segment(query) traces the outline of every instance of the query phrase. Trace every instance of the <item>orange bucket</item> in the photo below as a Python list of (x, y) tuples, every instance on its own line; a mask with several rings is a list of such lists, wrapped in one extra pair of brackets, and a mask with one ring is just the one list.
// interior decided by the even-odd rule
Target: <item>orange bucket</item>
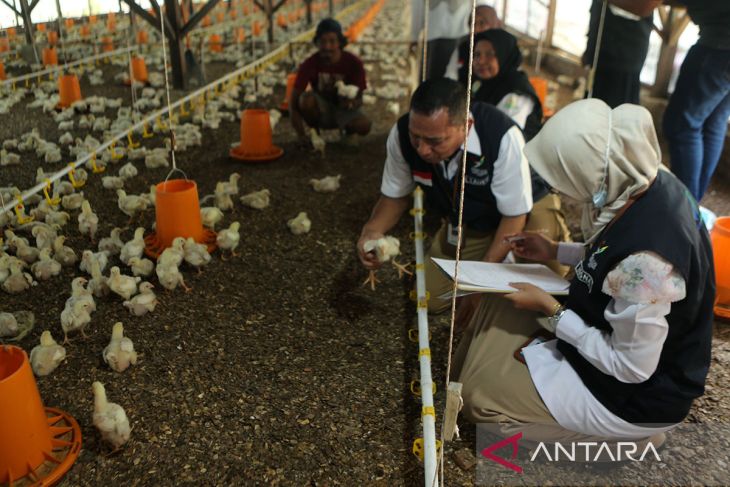
[(111, 37), (102, 37), (101, 42), (102, 40), (102, 51), (107, 52), (112, 51), (114, 50), (113, 41)]
[(0, 80), (5, 80), (6, 78), (6, 74), (5, 70), (4, 63), (0, 61)]
[(6, 32), (8, 37), (11, 38), (15, 37), (17, 33), (17, 31), (15, 27), (9, 27)]
[(219, 23), (223, 23), (225, 20), (225, 13), (223, 12), (217, 12), (216, 15), (216, 22)]
[(714, 311), (716, 315), (723, 318), (730, 319), (730, 217), (720, 217), (716, 220), (711, 232), (711, 240), (713, 249), (715, 273), (716, 285), (716, 295)]
[(90, 34), (90, 29), (89, 25), (85, 24), (80, 26), (79, 32), (82, 38), (83, 37), (88, 37)]
[(51, 408), (44, 408), (29, 362), (27, 354), (20, 347), (0, 345), (0, 439), (0, 485), (11, 485), (27, 477), (32, 485), (53, 485), (69, 470), (78, 456), (81, 446), (81, 431), (76, 421), (65, 412)]
[(54, 65), (58, 65), (58, 59), (57, 52), (55, 48), (44, 48), (42, 52), (42, 60), (44, 66)]
[(0, 37), (0, 52), (5, 52), (9, 51), (9, 39), (5, 37)]
[(64, 19), (65, 26), (68, 28), (70, 28), (74, 26), (74, 19), (70, 18), (65, 18), (67, 19)]
[(550, 110), (546, 107), (545, 103), (548, 93), (548, 81), (544, 78), (538, 76), (534, 76), (529, 78), (531, 84), (535, 90), (537, 96), (542, 106), (543, 116), (548, 117), (552, 115), (552, 110)]
[(236, 42), (238, 43), (242, 43), (245, 41), (246, 35), (245, 28), (241, 27), (239, 27), (235, 30), (235, 34)]
[(38, 31), (42, 32), (46, 32), (46, 24), (40, 23), (39, 25), (38, 23), (36, 27)]
[(143, 45), (148, 43), (148, 34), (146, 30), (139, 30), (136, 35), (137, 43)]
[(262, 27), (261, 23), (257, 20), (258, 21), (254, 21), (253, 26), (253, 35), (256, 37), (260, 36), (262, 32)]
[(203, 27), (207, 27), (211, 25), (212, 23), (211, 19), (209, 15), (205, 15), (207, 16), (204, 16), (201, 22), (201, 23)]
[(272, 140), (272, 132), (268, 110), (258, 109), (245, 109), (242, 115), (240, 127), (240, 144), (229, 152), (230, 157), (240, 160), (257, 162), (270, 161), (279, 158), (284, 152), (282, 148), (273, 145)]
[(145, 61), (142, 57), (136, 56), (131, 58), (132, 76), (134, 80), (144, 83), (148, 82), (148, 74)]
[(185, 179), (175, 179), (156, 184), (156, 222), (155, 233), (145, 237), (146, 246), (145, 251), (149, 256), (156, 258), (167, 248), (171, 246), (173, 240), (178, 237), (192, 238), (199, 243), (206, 243), (210, 252), (216, 248), (216, 233), (206, 229), (202, 225), (197, 187), (196, 182)]
[(287, 22), (286, 18), (283, 14), (279, 14), (277, 17), (277, 25), (280, 27), (287, 27)]
[(96, 23), (97, 19), (97, 16), (95, 15), (89, 15), (88, 20), (90, 24), (92, 24)]
[(221, 36), (217, 34), (214, 34), (210, 36), (209, 41), (210, 51), (213, 52), (222, 52), (223, 50), (222, 40)]
[(47, 31), (46, 36), (47, 34), (47, 40), (50, 45), (55, 45), (58, 41), (58, 33), (55, 31)]
[(70, 75), (62, 75), (59, 79), (59, 92), (60, 100), (57, 106), (64, 108), (68, 107), (73, 103), (82, 99), (81, 94), (78, 76), (69, 74)]
[(281, 102), (280, 107), (281, 110), (284, 111), (288, 110), (289, 106), (289, 102), (295, 83), (297, 75), (296, 73), (291, 73), (287, 75), (287, 79), (286, 94), (284, 100)]

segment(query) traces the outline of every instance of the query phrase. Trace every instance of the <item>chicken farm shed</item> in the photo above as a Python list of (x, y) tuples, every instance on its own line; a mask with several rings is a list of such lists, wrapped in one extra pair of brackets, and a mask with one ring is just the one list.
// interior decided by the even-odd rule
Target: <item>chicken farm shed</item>
[[(388, 264), (370, 281), (354, 246), (379, 192), (388, 133), (406, 107), (421, 74), (418, 51), (411, 46), (412, 0), (139, 0), (72, 2), (61, 0), (2, 0), (0, 23), (0, 230), (0, 484), (18, 485), (414, 485), (521, 484), (507, 469), (487, 482), (478, 478), (480, 441), (475, 426), (460, 420), (461, 438), (440, 442), (450, 347), (450, 316), (429, 317), (430, 331), (419, 334), (416, 325), (421, 299), (412, 292), (415, 278)], [(336, 130), (313, 133), (310, 147), (301, 146), (286, 114), (296, 66), (314, 51), (312, 39), (317, 21), (332, 16), (341, 22), (350, 41), (346, 49), (362, 57), (367, 75), (363, 111), (372, 121), (372, 132), (356, 141), (342, 140)], [(572, 100), (582, 71), (572, 46), (584, 43), (589, 1), (493, 1), (508, 30), (518, 34), (529, 72), (548, 81), (547, 105), (555, 111)], [(695, 402), (687, 424), (730, 419), (726, 366), (730, 361), (730, 332), (718, 321), (713, 342), (713, 362), (705, 396)], [(661, 37), (653, 52), (659, 60), (643, 95), (654, 116), (660, 117), (672, 74), (665, 50), (683, 50), (679, 34)], [(721, 486), (711, 472), (724, 467), (708, 463), (691, 444), (668, 444), (687, 461), (668, 478), (662, 466), (652, 466), (649, 483), (681, 485), (681, 473), (707, 472), (702, 482)], [(400, 242), (400, 263), (415, 262), (418, 236), (436, 229), (438, 221), (415, 211), (391, 232)], [(719, 214), (730, 214), (729, 186), (719, 177), (702, 203)], [(637, 467), (628, 465), (592, 474), (607, 485), (634, 485)], [(432, 393), (423, 390), (424, 340), (428, 348)], [(578, 234), (577, 207), (567, 206), (571, 230)], [(684, 28), (679, 18), (664, 16), (666, 30)]]

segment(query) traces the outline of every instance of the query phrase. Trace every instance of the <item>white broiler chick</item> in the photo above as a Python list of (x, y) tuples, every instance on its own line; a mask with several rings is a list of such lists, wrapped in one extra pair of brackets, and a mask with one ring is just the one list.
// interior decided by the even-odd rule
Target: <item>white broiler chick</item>
[[(368, 241), (364, 243), (363, 248), (366, 253), (370, 252), (374, 252), (379, 262), (383, 263), (390, 261), (397, 270), (400, 278), (405, 273), (410, 275), (413, 273), (407, 269), (407, 265), (403, 265), (397, 262), (395, 258), (400, 254), (400, 243), (397, 238), (390, 236), (385, 236), (378, 239)], [(373, 291), (377, 281), (375, 277), (375, 271), (371, 270), (368, 277), (363, 284), (370, 284)]]
[(192, 238), (186, 238), (184, 245), (184, 260), (189, 264), (197, 269), (199, 274), (201, 271), (201, 267), (202, 267), (210, 263), (211, 257), (205, 244), (198, 243)]
[(262, 189), (262, 190), (249, 193), (245, 195), (240, 198), (241, 203), (251, 208), (257, 209), (261, 210), (269, 206), (270, 202), (270, 191), (267, 189)]
[(73, 143), (74, 141), (73, 135), (69, 132), (66, 132), (60, 136), (59, 139), (59, 143), (63, 145), (69, 145)]
[(178, 285), (182, 285), (187, 292), (191, 290), (185, 283), (183, 277), (174, 261), (165, 262), (159, 261), (156, 267), (156, 274), (161, 285), (168, 290), (174, 290)]
[(12, 262), (9, 267), (10, 274), (2, 283), (3, 290), (10, 294), (17, 294), (22, 292), (37, 284), (33, 279), (31, 275), (25, 272), (23, 272), (21, 264), (17, 262)]
[(90, 309), (90, 303), (85, 300), (67, 300), (66, 305), (61, 314), (61, 325), (64, 332), (64, 344), (68, 342), (68, 333), (79, 330), (84, 338), (86, 338), (84, 330), (91, 320)]
[(233, 201), (230, 194), (226, 190), (226, 182), (217, 182), (214, 195), (215, 201), (215, 206), (222, 211), (227, 211), (233, 209), (234, 205)]
[(60, 274), (62, 268), (61, 264), (51, 257), (51, 248), (45, 248), (40, 251), (39, 260), (31, 266), (31, 270), (36, 279), (41, 280), (47, 280)]
[(151, 151), (145, 155), (145, 165), (147, 169), (152, 169), (169, 166), (168, 157), (168, 150), (164, 148), (156, 148)]
[(151, 260), (144, 258), (137, 257), (133, 257), (128, 260), (128, 264), (134, 276), (145, 277), (149, 276), (154, 270), (155, 265)]
[(394, 117), (398, 117), (400, 114), (400, 107), (399, 103), (395, 101), (392, 101), (387, 103), (387, 108), (386, 106), (387, 111), (393, 115)]
[(316, 129), (310, 127), (310, 140), (315, 151), (320, 152), (321, 157), (324, 157), (326, 144), (325, 140), (318, 134)]
[(98, 227), (99, 217), (93, 212), (88, 200), (84, 200), (81, 208), (81, 212), (78, 217), (79, 232), (83, 235), (88, 235), (93, 243), (95, 241), (95, 237)]
[(279, 110), (275, 109), (270, 109), (269, 112), (271, 130), (274, 131), (282, 116), (281, 112)]
[(36, 247), (39, 249), (47, 248), (51, 248), (54, 240), (58, 236), (55, 229), (51, 225), (45, 224), (46, 225), (38, 224), (31, 230), (32, 235), (36, 240)]
[(215, 207), (201, 207), (200, 210), (201, 218), (203, 226), (215, 231), (215, 227), (223, 218), (223, 212), (219, 208)]
[(26, 239), (17, 239), (15, 247), (16, 247), (16, 256), (23, 261), (28, 264), (32, 264), (38, 259), (40, 250), (35, 247), (29, 244)]
[(108, 278), (103, 275), (100, 266), (100, 262), (97, 260), (92, 260), (89, 265), (90, 267), (90, 274), (92, 277), (88, 282), (88, 291), (92, 293), (96, 297), (102, 297), (108, 295), (110, 291), (108, 285)]
[(171, 263), (177, 266), (181, 264), (185, 256), (185, 239), (182, 237), (176, 237), (173, 241), (170, 247), (166, 248), (160, 255), (158, 259), (158, 264), (161, 263), (166, 264)]
[(32, 369), (36, 376), (47, 376), (55, 370), (66, 357), (66, 351), (64, 347), (56, 342), (52, 336), (50, 331), (46, 330), (42, 334), (40, 338), (40, 344), (36, 346), (32, 349), (29, 357)]
[(130, 224), (136, 215), (143, 212), (147, 209), (149, 203), (147, 199), (136, 195), (127, 195), (125, 191), (121, 189), (117, 190), (117, 192), (119, 209), (126, 215), (130, 217)]
[(153, 312), (158, 302), (157, 298), (153, 290), (154, 286), (150, 283), (145, 281), (139, 284), (139, 294), (135, 295), (131, 300), (124, 301), (123, 305), (128, 308), (131, 314), (137, 316), (142, 316), (149, 312)]
[(74, 210), (80, 209), (84, 200), (84, 192), (75, 193), (63, 196), (61, 200), (61, 204), (64, 209), (69, 211)]
[(364, 94), (363, 97), (363, 104), (366, 105), (373, 105), (377, 101), (377, 97), (373, 95), (368, 94)]
[(71, 216), (67, 213), (62, 211), (50, 211), (46, 216), (44, 220), (46, 224), (51, 225), (57, 225), (61, 227), (65, 226), (70, 220)]
[(103, 272), (106, 268), (108, 263), (109, 253), (108, 251), (102, 251), (95, 253), (90, 250), (83, 250), (82, 255), (81, 262), (79, 267), (81, 271), (85, 272), (91, 275), (92, 262), (95, 261), (98, 263), (100, 271)]
[(135, 365), (137, 360), (137, 354), (134, 349), (134, 345), (131, 339), (124, 336), (124, 328), (122, 322), (116, 322), (113, 326), (111, 338), (109, 343), (103, 351), (102, 355), (104, 362), (108, 364), (112, 370), (120, 373), (127, 369), (130, 365)]
[(102, 179), (102, 186), (106, 189), (111, 189), (115, 190), (124, 188), (125, 181), (124, 178), (116, 176), (103, 176)]
[(72, 280), (71, 286), (72, 290), (72, 296), (66, 300), (66, 305), (68, 306), (79, 301), (86, 301), (89, 305), (89, 313), (93, 312), (97, 309), (92, 292), (90, 288), (85, 287), (88, 281), (83, 277), (77, 277)]
[(103, 440), (112, 446), (116, 451), (128, 441), (131, 435), (131, 430), (128, 418), (123, 408), (119, 405), (114, 403), (108, 402), (105, 389), (102, 383), (97, 381), (92, 384), (94, 396), (94, 411), (92, 420), (94, 425), (100, 433)]
[(356, 98), (360, 90), (358, 86), (354, 85), (346, 84), (341, 80), (338, 80), (335, 84), (335, 88), (337, 89), (337, 93), (339, 97), (349, 99), (351, 100)]
[(232, 256), (237, 256), (235, 250), (239, 244), (240, 240), (240, 235), (239, 231), (240, 227), (240, 222), (233, 222), (229, 227), (218, 232), (216, 239), (217, 244), (220, 249), (230, 251)]
[(0, 338), (12, 337), (18, 334), (18, 324), (16, 319), (14, 315), (10, 313), (4, 312), (0, 312)]
[(229, 176), (229, 180), (226, 182), (221, 182), (217, 183), (216, 187), (216, 191), (218, 191), (219, 186), (222, 191), (231, 196), (239, 194), (239, 188), (238, 184), (241, 177), (240, 173), (234, 172)]
[(19, 154), (9, 152), (3, 148), (0, 152), (0, 166), (19, 165), (21, 161)]
[(132, 163), (128, 163), (121, 167), (118, 173), (119, 177), (125, 180), (130, 179), (138, 175), (138, 170)]
[(310, 232), (311, 226), (311, 222), (308, 218), (306, 212), (301, 212), (294, 218), (289, 220), (287, 224), (290, 230), (294, 235), (298, 235)]
[(144, 227), (137, 227), (134, 233), (133, 239), (125, 243), (122, 248), (120, 254), (120, 260), (125, 264), (129, 265), (129, 260), (134, 257), (141, 258), (144, 252), (145, 247), (144, 236)]
[(124, 243), (120, 237), (122, 230), (119, 226), (112, 229), (109, 237), (102, 238), (99, 243), (98, 248), (99, 251), (104, 251), (108, 252), (110, 256), (119, 254), (124, 245)]
[(129, 300), (133, 295), (137, 293), (137, 285), (141, 280), (142, 278), (123, 275), (118, 267), (115, 266), (110, 269), (110, 275), (107, 279), (107, 284), (111, 291), (120, 296), (125, 300)]
[(337, 175), (335, 176), (328, 176), (318, 180), (316, 179), (310, 179), (310, 185), (313, 187), (314, 191), (324, 193), (333, 192), (339, 189), (340, 183), (341, 175)]
[(61, 235), (56, 238), (53, 243), (54, 259), (56, 260), (64, 266), (71, 266), (75, 265), (78, 259), (73, 249), (69, 247), (64, 245), (65, 240), (65, 236)]

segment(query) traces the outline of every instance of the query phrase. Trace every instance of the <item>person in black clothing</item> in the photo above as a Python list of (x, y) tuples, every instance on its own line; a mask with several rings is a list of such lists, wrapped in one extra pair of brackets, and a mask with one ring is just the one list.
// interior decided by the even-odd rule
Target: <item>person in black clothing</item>
[[(605, 14), (603, 31), (596, 69), (594, 76), (592, 96), (604, 101), (612, 108), (624, 103), (640, 104), (640, 74), (648, 52), (649, 39), (653, 24), (652, 16), (641, 17), (620, 9), (613, 5), (607, 5)], [(601, 14), (604, 2), (600, 0), (593, 0), (590, 12), (590, 21), (587, 44), (582, 59), (583, 65), (589, 67), (593, 65)]]
[[(512, 118), (522, 130), (528, 142), (540, 129), (542, 121), (542, 107), (539, 99), (526, 74), (521, 70), (522, 56), (515, 37), (503, 29), (491, 29), (475, 35), (472, 86), (472, 99), (493, 105)], [(468, 63), (460, 68), (458, 73), (459, 81), (466, 85), (468, 73)]]

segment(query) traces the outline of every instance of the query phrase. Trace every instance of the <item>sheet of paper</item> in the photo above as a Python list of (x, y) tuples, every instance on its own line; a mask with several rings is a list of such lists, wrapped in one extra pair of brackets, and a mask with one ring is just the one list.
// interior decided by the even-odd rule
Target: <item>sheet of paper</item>
[[(460, 261), (458, 289), (463, 291), (486, 292), (512, 292), (516, 290), (509, 285), (510, 282), (525, 282), (533, 284), (551, 294), (562, 295), (568, 294), (569, 282), (558, 275), (546, 266), (542, 264), (515, 264), (489, 263), (477, 261)], [(433, 258), (432, 260), (453, 280), (455, 272), (455, 260)]]

